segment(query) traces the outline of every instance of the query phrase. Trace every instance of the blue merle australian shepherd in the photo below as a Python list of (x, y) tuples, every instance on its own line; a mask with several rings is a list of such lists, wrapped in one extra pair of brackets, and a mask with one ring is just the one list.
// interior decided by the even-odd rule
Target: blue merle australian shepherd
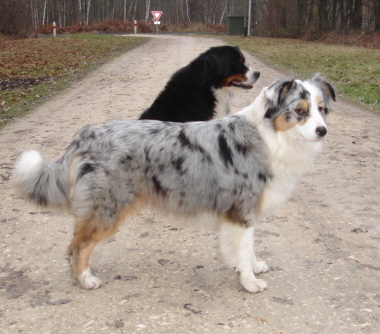
[(229, 103), (232, 93), (232, 87), (236, 87), (246, 89), (250, 89), (260, 76), (260, 72), (248, 67), (245, 63), (244, 56), (238, 47), (228, 46), (213, 47), (201, 54), (189, 64), (176, 72), (168, 82), (163, 90), (148, 109), (140, 115), (140, 119), (147, 119), (177, 122), (204, 121), (216, 118), (225, 117), (229, 111)]
[(268, 266), (255, 258), (253, 237), (254, 223), (265, 214), (271, 213), (290, 196), (298, 180), (310, 168), (327, 132), (325, 117), (335, 96), (334, 88), (322, 76), (316, 75), (308, 80), (278, 80), (262, 91), (252, 104), (241, 111), (225, 118), (206, 122), (173, 123), (148, 120), (138, 121), (113, 121), (100, 126), (87, 126), (79, 131), (61, 159), (51, 163), (45, 161), (38, 151), (25, 151), (16, 163), (12, 178), (24, 196), (42, 206), (65, 207), (74, 215), (76, 221), (74, 235), (69, 248), (73, 271), (84, 289), (95, 289), (101, 285), (101, 280), (92, 274), (89, 264), (90, 255), (98, 242), (113, 235), (128, 215), (132, 214), (140, 204), (150, 203), (169, 212), (187, 217), (206, 213), (214, 216), (220, 223), (220, 249), (225, 261), (239, 273), (242, 286), (249, 292), (263, 291), (267, 286), (266, 282), (254, 275), (268, 271)]

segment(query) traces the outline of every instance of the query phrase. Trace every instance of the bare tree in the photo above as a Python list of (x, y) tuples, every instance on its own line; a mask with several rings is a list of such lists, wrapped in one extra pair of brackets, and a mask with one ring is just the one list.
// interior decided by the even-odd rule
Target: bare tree
[(23, 37), (27, 37), (30, 32), (30, 29), (32, 25), (31, 15), (32, 13), (29, 1), (21, 0), (15, 0), (11, 1), (5, 0), (0, 0), (0, 33), (1, 33)]
[(91, 4), (91, 0), (86, 0), (85, 5), (86, 6), (85, 19), (86, 25), (90, 24), (89, 23), (90, 11)]
[[(54, 21), (60, 26), (76, 24), (88, 25), (108, 19), (117, 19), (128, 21), (136, 19), (149, 21), (151, 9), (164, 11), (163, 24), (184, 24), (200, 22), (204, 24), (227, 23), (228, 16), (242, 16), (247, 14), (247, 0), (109, 0), (0, 0), (0, 32), (13, 31), (14, 27), (13, 23), (16, 18), (15, 13), (19, 13), (22, 8), (25, 25), (37, 29)], [(252, 0), (252, 26), (257, 34), (275, 36), (297, 37), (309, 30), (316, 33), (333, 30), (349, 31), (354, 30), (370, 30), (380, 32), (380, 0)]]
[(374, 29), (376, 32), (380, 32), (380, 1), (378, 0), (373, 0), (374, 16)]
[(146, 7), (145, 10), (146, 8), (145, 15), (145, 21), (148, 21), (150, 13), (150, 6), (151, 0), (146, 0), (145, 3), (146, 3)]
[(189, 0), (185, 0), (186, 8), (187, 19), (190, 24), (191, 22), (191, 21), (189, 9)]

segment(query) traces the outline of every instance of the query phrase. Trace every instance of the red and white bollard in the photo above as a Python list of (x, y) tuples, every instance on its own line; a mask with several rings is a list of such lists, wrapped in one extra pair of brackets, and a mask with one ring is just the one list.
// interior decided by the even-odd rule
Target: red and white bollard
[(56, 30), (57, 26), (56, 28), (56, 22), (53, 22), (52, 28), (53, 32), (53, 37), (56, 37)]
[(134, 34), (138, 33), (137, 32), (137, 28), (138, 24), (137, 26), (137, 20), (134, 20), (134, 26), (133, 24), (134, 28)]

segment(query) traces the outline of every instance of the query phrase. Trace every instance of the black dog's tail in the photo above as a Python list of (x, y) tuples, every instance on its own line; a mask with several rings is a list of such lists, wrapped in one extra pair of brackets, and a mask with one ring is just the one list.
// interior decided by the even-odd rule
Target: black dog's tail
[(67, 159), (63, 158), (55, 162), (50, 163), (46, 161), (38, 151), (27, 151), (22, 153), (16, 162), (14, 170), (11, 179), (14, 184), (18, 187), (22, 194), (26, 196), (30, 200), (42, 206), (68, 207), (69, 201), (69, 173)]

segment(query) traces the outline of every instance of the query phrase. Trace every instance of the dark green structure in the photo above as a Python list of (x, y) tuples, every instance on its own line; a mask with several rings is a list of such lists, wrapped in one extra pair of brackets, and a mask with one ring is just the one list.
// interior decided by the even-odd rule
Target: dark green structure
[(245, 35), (244, 18), (244, 16), (229, 16), (228, 19), (228, 35)]

